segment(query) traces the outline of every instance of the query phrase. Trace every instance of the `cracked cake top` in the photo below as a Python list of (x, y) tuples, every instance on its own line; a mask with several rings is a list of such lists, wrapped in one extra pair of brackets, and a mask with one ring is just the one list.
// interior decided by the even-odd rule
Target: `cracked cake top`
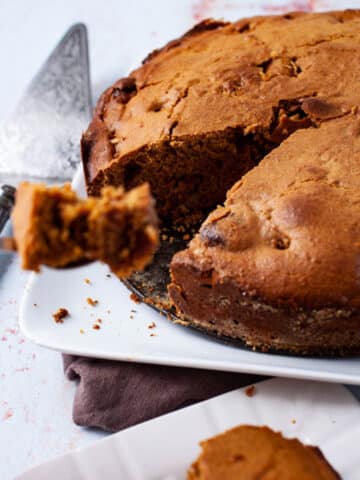
[(149, 55), (142, 66), (125, 79), (121, 79), (106, 91), (99, 101), (92, 124), (84, 138), (91, 138), (91, 143), (85, 146), (83, 154), (87, 179), (91, 183), (100, 172), (138, 149), (164, 141), (224, 130), (230, 127), (239, 128), (245, 135), (259, 131), (271, 141), (278, 143), (295, 129), (315, 125), (324, 120), (345, 115), (359, 104), (360, 91), (355, 85), (360, 73), (360, 11), (345, 11), (315, 14), (295, 13), (280, 16), (251, 18), (232, 23), (206, 20), (181, 37)]

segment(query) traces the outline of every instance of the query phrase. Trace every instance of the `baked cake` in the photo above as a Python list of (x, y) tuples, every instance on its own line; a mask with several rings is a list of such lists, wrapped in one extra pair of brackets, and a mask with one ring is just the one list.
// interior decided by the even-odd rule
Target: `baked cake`
[(188, 249), (175, 255), (171, 265), (172, 282), (169, 287), (170, 295), (180, 314), (197, 326), (223, 335), (244, 340), (249, 346), (263, 350), (278, 349), (299, 353), (341, 353), (358, 352), (360, 344), (360, 119), (352, 116), (323, 123), (320, 127), (298, 131), (274, 150), (255, 168), (234, 185), (228, 194), (225, 204), (212, 212), (203, 224), (198, 235), (192, 241)]
[(125, 193), (123, 188), (104, 187), (99, 198), (80, 199), (71, 189), (70, 185), (48, 187), (42, 184), (23, 183), (17, 188), (15, 207), (12, 215), (15, 241), (24, 269), (39, 271), (41, 264), (53, 267), (61, 267), (90, 260), (99, 260), (108, 264), (112, 271), (120, 277), (127, 276), (136, 270), (144, 268), (151, 260), (158, 243), (157, 217), (154, 208), (154, 203), (150, 193), (149, 185), (145, 184)]
[(204, 218), (208, 212), (224, 201), (228, 190), (226, 204), (210, 214), (189, 249), (176, 255), (171, 265), (170, 297), (182, 321), (214, 333), (242, 340), (253, 348), (282, 350), (303, 354), (348, 354), (360, 351), (360, 258), (359, 189), (360, 185), (359, 118), (360, 91), (357, 87), (360, 70), (360, 10), (316, 14), (300, 13), (246, 19), (233, 23), (205, 20), (181, 37), (149, 55), (140, 68), (108, 89), (99, 100), (93, 119), (82, 141), (82, 152), (88, 192), (96, 196), (106, 184), (133, 187), (144, 181), (150, 182), (162, 221), (190, 223)]
[(188, 480), (272, 480), (339, 480), (340, 476), (336, 472), (328, 463), (318, 447), (304, 446), (298, 439), (286, 439), (279, 433), (273, 431), (267, 427), (260, 427), (243, 425), (234, 428), (201, 443), (202, 452), (196, 461), (190, 468), (188, 474)]

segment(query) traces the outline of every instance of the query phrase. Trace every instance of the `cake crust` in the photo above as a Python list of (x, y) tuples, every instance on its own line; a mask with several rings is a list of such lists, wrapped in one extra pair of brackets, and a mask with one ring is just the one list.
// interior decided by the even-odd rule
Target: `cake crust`
[(183, 36), (148, 57), (141, 67), (117, 82), (104, 93), (99, 101), (92, 121), (82, 140), (82, 155), (89, 193), (97, 195), (105, 184), (122, 185), (127, 189), (149, 180), (161, 218), (177, 219), (197, 210), (207, 211), (224, 200), (225, 193), (237, 179), (257, 164), (263, 156), (295, 130), (346, 114), (357, 104), (360, 93), (354, 88), (349, 89), (359, 72), (358, 54), (360, 15), (358, 10), (315, 14), (296, 13), (279, 16), (250, 18), (233, 23), (206, 20)]

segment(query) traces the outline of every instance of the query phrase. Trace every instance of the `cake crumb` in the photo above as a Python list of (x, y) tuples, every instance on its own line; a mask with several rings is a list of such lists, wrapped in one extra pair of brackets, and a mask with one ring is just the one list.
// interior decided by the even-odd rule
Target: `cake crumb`
[(108, 278), (111, 278), (111, 274), (106, 274), (107, 279)]
[(33, 306), (36, 307), (37, 307), (37, 303), (33, 303)]
[(157, 335), (155, 333), (151, 333), (150, 336), (150, 337), (154, 337)]
[(155, 322), (151, 322), (148, 326), (148, 329), (152, 329), (156, 327), (156, 326)]
[(99, 323), (102, 323), (102, 319), (100, 318), (99, 317), (96, 321)]
[(95, 300), (90, 297), (86, 297), (88, 298), (86, 299), (88, 304), (92, 306), (96, 306), (99, 303), (98, 300)]
[(296, 419), (292, 419), (291, 422), (292, 424), (296, 424)]
[(84, 334), (85, 333), (84, 329), (80, 328), (79, 332), (81, 333), (79, 334)]
[(91, 283), (90, 279), (86, 278), (85, 277), (84, 282), (87, 284), (91, 284)]
[(69, 311), (65, 308), (60, 307), (53, 315), (52, 315), (56, 323), (63, 323), (63, 319), (69, 316)]
[(133, 292), (133, 293), (130, 294), (130, 299), (136, 303), (140, 303), (141, 301), (140, 297)]
[(255, 386), (253, 385), (250, 386), (245, 389), (245, 394), (249, 397), (253, 397), (256, 392)]
[(184, 234), (182, 238), (186, 241), (190, 239), (190, 235), (188, 234)]
[(111, 313), (111, 310), (106, 310), (106, 313), (109, 314)]
[(98, 330), (102, 327), (97, 323), (94, 323), (92, 327), (94, 330)]

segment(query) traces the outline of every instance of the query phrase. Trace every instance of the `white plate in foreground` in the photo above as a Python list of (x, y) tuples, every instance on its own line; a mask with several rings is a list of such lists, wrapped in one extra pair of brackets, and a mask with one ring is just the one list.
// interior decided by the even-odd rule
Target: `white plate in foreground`
[(19, 480), (73, 480), (123, 479), (132, 480), (184, 480), (189, 466), (199, 453), (199, 441), (240, 424), (267, 425), (289, 437), (297, 437), (305, 443), (319, 446), (330, 463), (347, 480), (358, 480), (360, 476), (360, 464), (358, 458), (360, 438), (360, 411), (358, 403), (344, 387), (337, 385), (279, 379), (257, 383), (254, 396), (250, 398), (245, 393), (244, 389), (237, 390), (125, 430), (82, 450), (68, 454), (35, 468), (19, 477)]
[[(25, 335), (38, 344), (67, 353), (119, 360), (253, 373), (346, 383), (360, 384), (360, 358), (340, 359), (325, 359), (307, 358), (259, 353), (222, 343), (188, 328), (173, 324), (148, 306), (134, 303), (130, 298), (130, 292), (114, 275), (110, 275), (107, 267), (98, 262), (81, 268), (59, 271), (44, 268), (40, 274), (33, 274), (27, 286), (20, 308), (20, 326)], [(62, 324), (56, 324), (51, 315), (60, 307), (68, 308), (70, 315)], [(79, 171), (73, 183), (79, 192), (84, 192), (83, 178)], [(87, 296), (99, 301), (95, 307), (87, 303)], [(102, 321), (99, 330), (92, 329), (94, 324), (99, 317)], [(155, 328), (148, 328), (155, 322)], [(92, 283), (85, 283), (87, 278)]]

